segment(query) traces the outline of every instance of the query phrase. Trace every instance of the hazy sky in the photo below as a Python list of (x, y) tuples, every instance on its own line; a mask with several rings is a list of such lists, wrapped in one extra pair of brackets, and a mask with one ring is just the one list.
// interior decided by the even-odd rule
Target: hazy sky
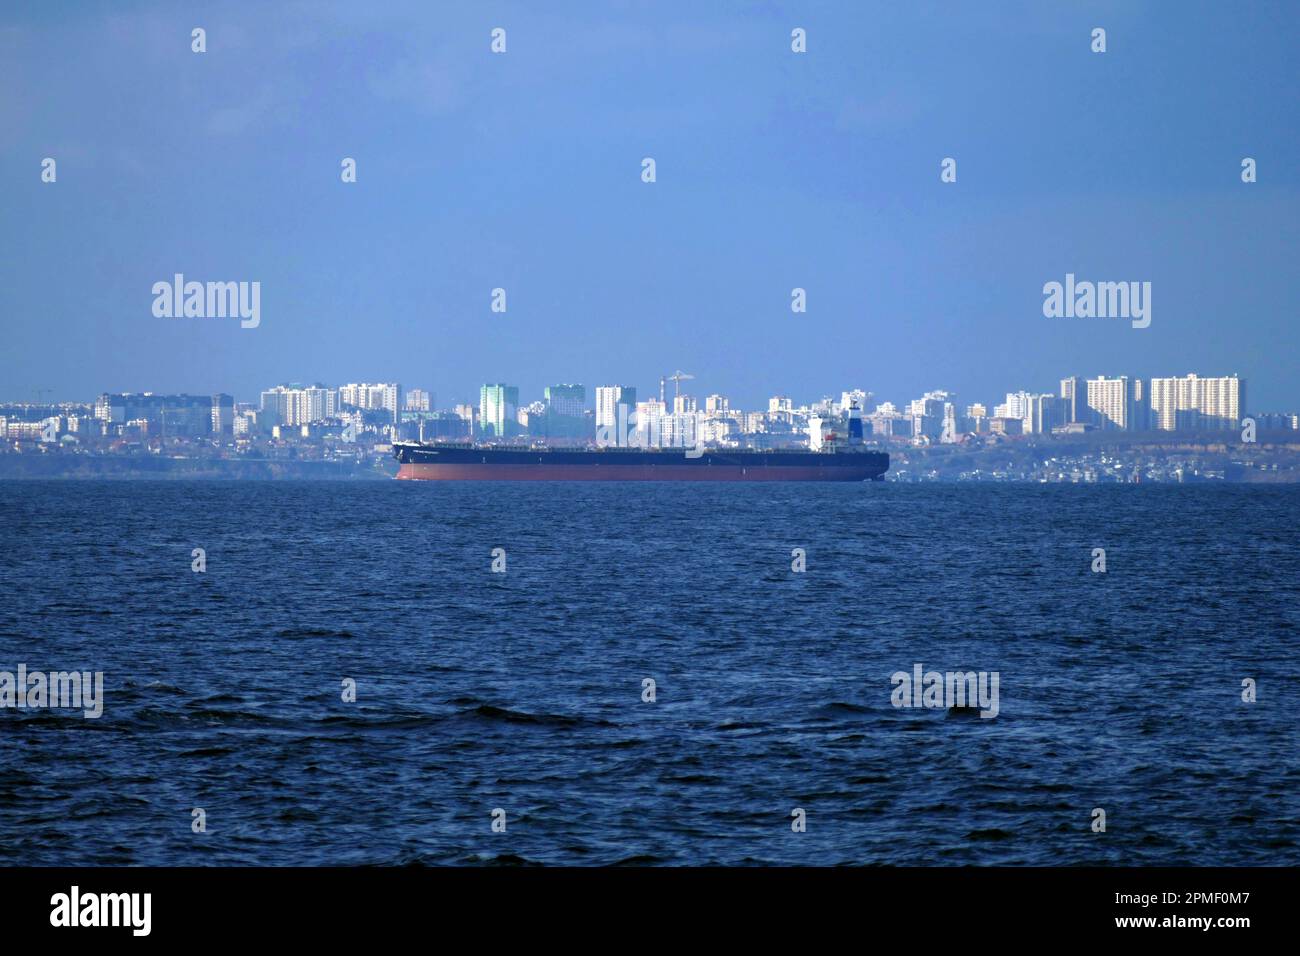
[[(896, 403), (944, 387), (963, 405), (1023, 388), (1054, 391), (1062, 375), (1243, 374), (1252, 411), (1300, 409), (1296, 388), (1300, 185), (1300, 5), (1293, 3), (683, 2), (254, 2), (244, 3), (4, 3), (0, 22), (0, 400), (30, 400), (36, 387), (85, 401), (101, 391), (230, 391), (241, 401), (280, 381), (392, 381), (435, 390), (440, 406), (476, 397), (482, 381), (517, 383), (526, 402), (554, 382), (630, 384), (648, 394), (675, 368), (696, 374), (692, 394), (722, 393), (750, 408), (781, 392), (801, 402), (858, 386)], [(236, 319), (155, 318), (151, 286), (179, 271), (189, 279), (261, 281), (261, 326), (243, 330)], [(1043, 285), (1070, 272), (1082, 279), (1152, 282), (1152, 323), (1043, 317)], [(1257, 159), (1258, 183), (1241, 183), (1241, 158)], [(356, 158), (358, 183), (340, 182), (342, 157)], [(491, 28), (506, 28), (507, 53), (489, 51)], [(1090, 52), (1092, 27), (1107, 29), (1107, 53)], [(790, 52), (792, 28), (807, 29), (807, 54)], [(942, 158), (957, 159), (957, 183), (940, 183)], [(489, 311), (492, 288), (507, 289), (507, 313)], [(807, 289), (808, 313), (791, 313), (793, 287)], [(40, 182), (42, 158), (57, 159), (57, 183)], [(194, 26), (207, 29), (207, 53), (190, 52)], [(656, 159), (657, 183), (641, 182), (641, 159)]]

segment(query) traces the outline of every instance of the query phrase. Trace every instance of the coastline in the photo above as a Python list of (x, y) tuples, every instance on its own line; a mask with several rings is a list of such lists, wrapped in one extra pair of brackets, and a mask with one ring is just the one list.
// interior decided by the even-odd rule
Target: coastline
[(63, 456), (3, 455), (0, 459), (0, 480), (161, 480), (275, 481), (282, 480), (358, 481), (390, 480), (396, 476), (396, 462), (381, 461), (376, 462), (304, 461), (268, 459), (220, 459), (210, 458), (78, 456), (74, 460)]

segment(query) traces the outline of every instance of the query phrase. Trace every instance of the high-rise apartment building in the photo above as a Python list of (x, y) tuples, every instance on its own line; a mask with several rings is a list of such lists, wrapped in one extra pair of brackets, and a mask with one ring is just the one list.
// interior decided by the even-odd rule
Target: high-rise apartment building
[(399, 383), (350, 383), (338, 389), (339, 402), (341, 406), (365, 410), (387, 410), (391, 415), (394, 422), (399, 421), (402, 398), (402, 389)]
[(454, 405), (453, 411), (456, 415), (466, 422), (466, 429), (465, 434), (469, 437), (473, 437), (475, 430), (475, 422), (478, 410), (472, 404), (466, 403)]
[(548, 409), (556, 415), (572, 418), (581, 418), (585, 410), (585, 386), (578, 384), (562, 384), (549, 386), (544, 391), (544, 397)]
[(1137, 395), (1134, 382), (1127, 377), (1110, 378), (1102, 377), (1087, 380), (1087, 406), (1096, 425), (1103, 430), (1133, 430), (1135, 426), (1135, 402)]
[(655, 399), (637, 403), (635, 425), (635, 443), (641, 448), (661, 447), (664, 442), (664, 434), (671, 427), (666, 424), (667, 412), (665, 403)]
[(212, 395), (211, 416), (211, 432), (215, 435), (222, 437), (233, 437), (234, 430), (235, 410), (233, 396), (222, 393)]
[(1025, 420), (1026, 424), (1025, 431), (1034, 434), (1050, 434), (1054, 428), (1069, 424), (1069, 401), (1061, 396), (1046, 393), (1033, 396), (1029, 403), (1029, 413)]
[(332, 419), (338, 414), (338, 393), (333, 390), (319, 385), (304, 387), (293, 385), (283, 385), (261, 392), (259, 423), (265, 428), (281, 425), (295, 426), (315, 423)]
[(482, 385), (480, 392), (479, 423), (482, 434), (496, 438), (510, 437), (519, 433), (518, 414), (519, 403), (517, 386), (496, 383)]
[(192, 437), (211, 434), (214, 423), (214, 408), (219, 399), (229, 399), (229, 396), (145, 393), (103, 393), (97, 399), (95, 405), (95, 417), (111, 426), (135, 422), (147, 423), (149, 433), (167, 437)]
[(556, 438), (582, 438), (586, 424), (584, 417), (586, 412), (585, 395), (585, 386), (578, 384), (562, 384), (549, 386), (544, 390), (545, 406), (544, 420), (546, 436)]
[(1212, 430), (1237, 428), (1245, 409), (1245, 380), (1235, 375), (1222, 377), (1201, 378), (1193, 373), (1183, 377), (1153, 378), (1150, 382), (1150, 413), (1153, 427), (1163, 430)]
[[(952, 422), (955, 427), (955, 406), (953, 393), (940, 390), (925, 393), (921, 398), (913, 400), (909, 405), (909, 412), (912, 422), (912, 438), (940, 439), (945, 432), (945, 422)], [(950, 427), (949, 434), (953, 433)]]
[(1023, 432), (1029, 432), (1033, 401), (1037, 397), (1032, 393), (1022, 390), (1014, 393), (1006, 393), (1006, 401), (1002, 404), (994, 407), (994, 417), (1019, 419), (1025, 422)]
[(617, 447), (624, 447), (628, 445), (630, 435), (634, 429), (633, 421), (637, 407), (637, 392), (635, 387), (617, 385), (597, 386), (595, 423), (599, 442)]
[(1087, 422), (1089, 419), (1087, 401), (1087, 392), (1085, 380), (1080, 376), (1071, 376), (1060, 380), (1060, 397), (1066, 401), (1067, 422), (1072, 423)]

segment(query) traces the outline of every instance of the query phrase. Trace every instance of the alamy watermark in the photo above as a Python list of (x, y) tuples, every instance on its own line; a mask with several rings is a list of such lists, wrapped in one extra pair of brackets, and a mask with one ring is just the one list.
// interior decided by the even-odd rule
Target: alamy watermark
[(898, 671), (890, 676), (894, 688), (891, 694), (891, 703), (895, 708), (912, 707), (939, 708), (980, 708), (979, 716), (986, 719), (996, 717), (999, 711), (1000, 672), (951, 672), (925, 671), (922, 664), (916, 663), (912, 672)]
[(74, 884), (68, 893), (56, 893), (51, 898), (50, 926), (58, 928), (97, 927), (129, 927), (135, 937), (149, 936), (151, 929), (151, 893), (103, 893), (83, 892)]
[(16, 673), (0, 670), (0, 708), (33, 709), (59, 708), (64, 709), (81, 709), (86, 719), (98, 719), (103, 713), (103, 672), (80, 672), (76, 671), (44, 672), (40, 671), (28, 672), (26, 664), (19, 664)]
[(638, 422), (638, 413), (624, 405), (617, 405), (615, 415), (616, 419), (613, 424), (603, 424), (597, 427), (595, 444), (599, 448), (611, 448), (622, 447), (646, 450), (661, 449), (683, 449), (686, 457), (692, 459), (701, 458), (706, 451), (703, 436), (696, 430), (693, 444), (688, 443), (687, 429), (675, 427), (671, 416), (648, 416), (643, 428)]
[(239, 317), (241, 328), (256, 328), (260, 323), (260, 281), (205, 282), (185, 281), (184, 274), (176, 273), (172, 282), (160, 281), (153, 284), (151, 292), (155, 296), (152, 309), (154, 317), (177, 318), (181, 317), (210, 318)]
[(1110, 318), (1131, 319), (1132, 328), (1147, 328), (1151, 322), (1151, 299), (1152, 285), (1151, 281), (1109, 282), (1076, 281), (1074, 273), (1066, 273), (1064, 284), (1053, 280), (1045, 283), (1042, 290), (1044, 296), (1043, 315), (1050, 318)]

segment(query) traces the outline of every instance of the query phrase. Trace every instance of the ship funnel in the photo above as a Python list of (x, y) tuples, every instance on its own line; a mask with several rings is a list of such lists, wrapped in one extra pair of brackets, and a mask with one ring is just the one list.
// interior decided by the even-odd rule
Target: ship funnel
[(864, 431), (860, 411), (856, 399), (851, 401), (848, 413), (848, 444), (853, 445), (861, 445), (864, 441)]

